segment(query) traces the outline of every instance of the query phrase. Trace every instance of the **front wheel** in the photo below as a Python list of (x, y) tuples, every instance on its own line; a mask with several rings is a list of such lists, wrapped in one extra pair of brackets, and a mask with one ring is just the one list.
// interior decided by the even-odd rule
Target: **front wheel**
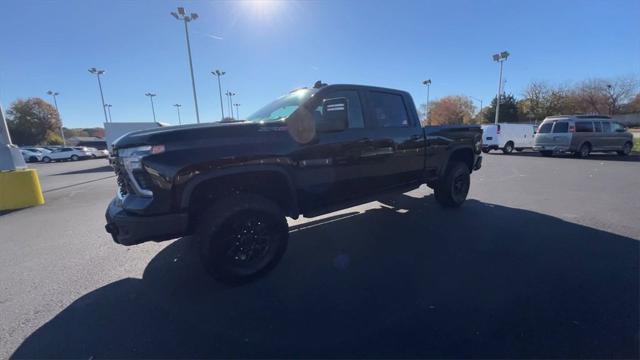
[(466, 199), (470, 186), (470, 171), (466, 164), (459, 162), (453, 162), (444, 177), (434, 189), (434, 195), (436, 200), (444, 207), (459, 207)]
[(49, 163), (53, 160), (50, 157), (46, 156), (44, 157), (43, 157), (42, 161), (45, 163)]
[(617, 154), (621, 156), (627, 156), (631, 153), (632, 149), (632, 144), (629, 142), (628, 142), (622, 147), (624, 148), (620, 151), (617, 151)]
[(514, 148), (514, 143), (510, 141), (508, 141), (505, 145), (502, 150), (504, 154), (510, 154), (513, 152)]
[(484, 148), (480, 150), (484, 153), (485, 153), (485, 154), (490, 152), (491, 151), (487, 148)]
[(79, 156), (75, 155), (73, 155), (70, 157), (71, 161), (75, 161), (79, 160)]
[(200, 242), (200, 251), (203, 264), (213, 277), (225, 283), (241, 283), (249, 281), (273, 269), (281, 259), (287, 247), (288, 239), (288, 227), (285, 216), (277, 204), (261, 196), (250, 194), (241, 194), (220, 200), (205, 212), (198, 226), (198, 234)]

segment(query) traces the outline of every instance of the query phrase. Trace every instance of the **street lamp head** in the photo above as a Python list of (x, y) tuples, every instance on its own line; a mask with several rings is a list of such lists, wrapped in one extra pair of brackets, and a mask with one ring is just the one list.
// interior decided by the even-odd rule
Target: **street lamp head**
[(47, 94), (49, 95), (53, 95), (53, 92), (49, 90), (48, 92), (47, 90)]
[(156, 94), (148, 92), (149, 93), (145, 93), (146, 97), (147, 96), (153, 97), (157, 95)]
[(191, 16), (190, 16), (192, 20), (195, 20), (199, 18), (197, 17), (199, 17), (197, 13), (191, 13)]
[(179, 104), (175, 104), (172, 106), (176, 107), (180, 107), (183, 105)]
[(177, 10), (179, 14), (183, 16), (185, 15), (185, 11), (184, 7), (178, 7)]
[(427, 86), (431, 84), (432, 83), (431, 79), (427, 79), (426, 81), (425, 79), (422, 83), (422, 84)]
[(500, 57), (504, 59), (505, 60), (507, 59), (510, 54), (509, 52), (505, 51), (504, 51), (500, 53)]
[(492, 57), (494, 61), (499, 61), (500, 57), (500, 55), (498, 54), (494, 54)]
[(174, 12), (169, 13), (175, 18), (179, 20), (179, 18), (178, 14), (177, 14)]

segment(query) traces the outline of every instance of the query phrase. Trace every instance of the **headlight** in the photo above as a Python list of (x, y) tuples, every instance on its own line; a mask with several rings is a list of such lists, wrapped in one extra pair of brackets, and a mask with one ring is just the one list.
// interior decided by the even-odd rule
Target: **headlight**
[(122, 158), (125, 168), (127, 171), (131, 172), (136, 169), (142, 169), (141, 161), (145, 156), (155, 154), (159, 154), (165, 151), (164, 145), (156, 145), (152, 146), (148, 145), (146, 146), (142, 146), (122, 149), (118, 151), (119, 156)]

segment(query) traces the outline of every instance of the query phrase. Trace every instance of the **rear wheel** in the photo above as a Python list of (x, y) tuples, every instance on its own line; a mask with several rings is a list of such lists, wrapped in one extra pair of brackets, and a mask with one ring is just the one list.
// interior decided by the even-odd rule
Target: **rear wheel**
[(52, 161), (52, 159), (50, 157), (46, 156), (44, 157), (43, 157), (42, 161), (46, 163), (48, 163)]
[(540, 154), (544, 157), (551, 157), (553, 154), (553, 152), (551, 151), (540, 151)]
[(200, 220), (197, 231), (200, 242), (200, 251), (203, 264), (213, 277), (225, 283), (240, 283), (248, 281), (271, 270), (279, 262), (287, 248), (288, 238), (288, 226), (283, 212), (275, 203), (261, 196), (250, 194), (240, 194), (219, 201), (206, 211)]
[(69, 158), (73, 161), (75, 161), (79, 160), (79, 156), (74, 154), (75, 155), (73, 155)]
[(484, 148), (480, 150), (484, 153), (489, 153), (490, 151), (490, 149), (486, 148)]
[(587, 158), (589, 155), (591, 151), (591, 147), (589, 143), (586, 143), (582, 144), (578, 151), (578, 152), (575, 153), (576, 156), (582, 158)]
[(619, 155), (622, 156), (627, 156), (631, 153), (632, 149), (632, 145), (631, 142), (626, 142), (628, 143), (625, 143), (622, 149), (623, 150), (617, 151), (618, 156)]
[(444, 177), (434, 188), (434, 195), (437, 201), (444, 207), (459, 207), (466, 199), (470, 186), (470, 171), (466, 164), (459, 162), (453, 162), (449, 167)]
[(513, 152), (514, 148), (514, 144), (512, 141), (508, 141), (505, 145), (502, 150), (504, 154), (510, 154)]

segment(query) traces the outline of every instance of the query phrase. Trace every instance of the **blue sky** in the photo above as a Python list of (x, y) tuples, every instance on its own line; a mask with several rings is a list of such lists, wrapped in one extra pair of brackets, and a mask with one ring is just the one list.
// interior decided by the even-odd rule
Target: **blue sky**
[(431, 99), (459, 93), (483, 99), (486, 106), (497, 89), (498, 66), (490, 60), (493, 53), (507, 49), (512, 55), (505, 64), (506, 91), (519, 95), (531, 80), (544, 80), (557, 84), (593, 77), (611, 77), (640, 74), (640, 1), (567, 1), (563, 0), (545, 1), (304, 1), (300, 2), (220, 1), (54, 1), (4, 0), (0, 3), (2, 51), (0, 55), (0, 102), (6, 109), (15, 99), (37, 96), (47, 98), (46, 90), (60, 91), (58, 102), (65, 127), (101, 127), (103, 117), (96, 80), (86, 69), (96, 66), (107, 70), (103, 82), (106, 102), (112, 104), (113, 121), (151, 121), (152, 115), (146, 92), (156, 92), (156, 111), (159, 122), (178, 123), (173, 103), (182, 103), (183, 122), (195, 122), (183, 26), (168, 14), (180, 5), (201, 16), (190, 27), (201, 121), (217, 121), (220, 117), (217, 83), (209, 71), (219, 68), (227, 72), (223, 79), (223, 88), (237, 93), (242, 118), (281, 94), (299, 86), (310, 86), (319, 79), (329, 83), (358, 83), (400, 88), (408, 91), (422, 104), (427, 93), (420, 80), (432, 78)]

